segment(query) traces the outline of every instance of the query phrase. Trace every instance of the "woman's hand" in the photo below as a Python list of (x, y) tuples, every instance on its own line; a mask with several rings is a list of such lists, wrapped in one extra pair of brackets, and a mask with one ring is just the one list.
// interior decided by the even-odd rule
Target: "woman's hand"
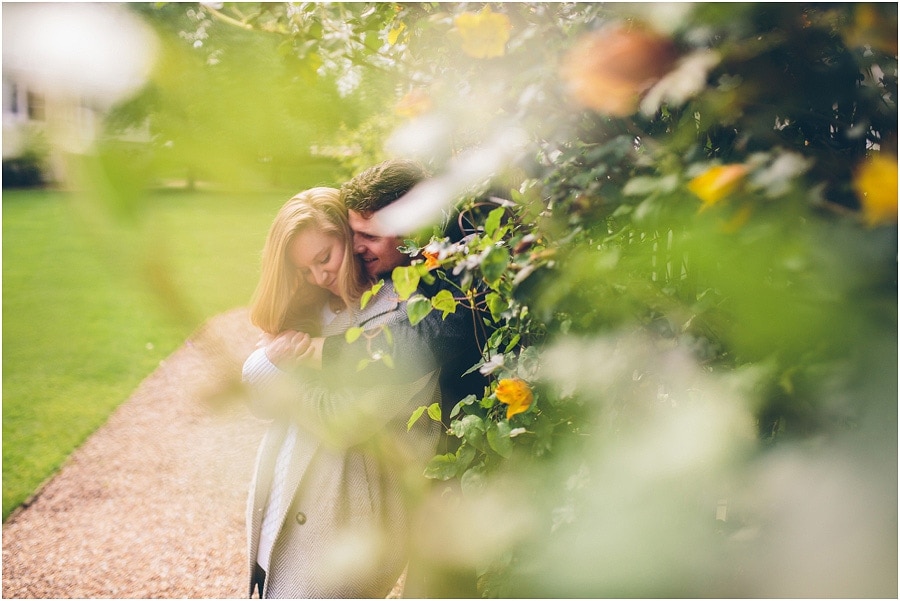
[(324, 338), (312, 338), (306, 333), (293, 330), (287, 330), (274, 336), (264, 336), (260, 341), (260, 345), (264, 345), (266, 349), (265, 353), (269, 360), (280, 369), (289, 370), (299, 366), (321, 368), (321, 355)]

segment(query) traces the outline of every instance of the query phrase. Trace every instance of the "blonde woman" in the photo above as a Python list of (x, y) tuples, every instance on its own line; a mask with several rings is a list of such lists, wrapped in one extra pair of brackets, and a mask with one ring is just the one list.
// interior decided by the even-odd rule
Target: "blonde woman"
[[(261, 277), (250, 307), (250, 320), (264, 332), (260, 345), (244, 363), (243, 376), (255, 414), (272, 422), (261, 445), (249, 497), (247, 517), (251, 598), (256, 591), (261, 598), (383, 598), (388, 594), (407, 564), (408, 522), (409, 474), (420, 476), (423, 463), (435, 451), (440, 425), (421, 419), (409, 433), (405, 423), (414, 408), (440, 401), (439, 369), (417, 371), (415, 379), (382, 375), (390, 370), (358, 371), (320, 364), (323, 337), (339, 335), (351, 327), (364, 327), (368, 342), (386, 338), (384, 329), (407, 319), (405, 308), (388, 282), (360, 309), (359, 297), (370, 285), (353, 256), (346, 210), (336, 189), (314, 188), (294, 196), (282, 207), (271, 226), (263, 251)], [(415, 350), (422, 365), (433, 365), (427, 345)]]

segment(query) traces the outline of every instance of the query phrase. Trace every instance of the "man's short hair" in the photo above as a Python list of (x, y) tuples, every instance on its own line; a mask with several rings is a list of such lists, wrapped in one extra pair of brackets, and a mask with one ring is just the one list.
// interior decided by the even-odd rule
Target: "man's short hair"
[(348, 209), (363, 214), (373, 213), (389, 205), (407, 193), (416, 185), (429, 176), (421, 163), (407, 159), (390, 159), (365, 170), (341, 186), (341, 198)]

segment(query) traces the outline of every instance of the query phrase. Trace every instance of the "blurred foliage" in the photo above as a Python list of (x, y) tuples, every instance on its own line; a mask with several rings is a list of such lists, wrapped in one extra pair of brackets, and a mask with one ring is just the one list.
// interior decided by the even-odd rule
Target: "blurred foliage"
[[(294, 53), (291, 40), (275, 32), (258, 33), (212, 17), (210, 8), (189, 3), (129, 4), (155, 31), (161, 43), (153, 72), (139, 94), (117, 105), (105, 121), (108, 140), (115, 140), (117, 134), (138, 128), (148, 132), (152, 144), (139, 146), (140, 157), (130, 156), (105, 170), (110, 173), (123, 172), (127, 180), (136, 184), (182, 182), (191, 187), (203, 181), (243, 188), (266, 186), (287, 188), (296, 187), (311, 163), (335, 164), (328, 155), (318, 156), (312, 151), (316, 146), (332, 144), (341, 127), (356, 127), (369, 112), (370, 97), (380, 98), (383, 83), (372, 83), (370, 93), (340, 94), (333, 75), (316, 75), (315, 59)], [(122, 157), (118, 148), (111, 148), (111, 156)], [(263, 18), (268, 12), (263, 4), (258, 18)]]
[[(485, 596), (896, 596), (897, 288), (897, 5), (890, 4), (720, 3), (681, 4), (463, 3), (227, 3), (192, 6), (181, 26), (186, 47), (166, 59), (165, 77), (146, 93), (151, 101), (184, 111), (156, 123), (163, 146), (197, 145), (191, 156), (241, 155), (224, 132), (201, 129), (195, 119), (217, 109), (211, 100), (229, 89), (229, 68), (247, 74), (239, 49), (278, 56), (281, 79), (262, 69), (230, 92), (267, 98), (243, 115), (261, 132), (258, 140), (238, 150), (264, 157), (275, 139), (294, 149), (291, 121), (303, 109), (296, 92), (325, 95), (358, 108), (359, 120), (345, 119), (332, 153), (352, 173), (392, 153), (424, 160), (443, 181), (464, 182), (461, 240), (436, 237), (409, 250), (424, 257), (405, 274), (408, 282), (438, 263), (459, 281), (456, 310), (477, 308), (492, 331), (478, 368), (492, 379), (482, 398), (468, 397), (442, 418), (457, 450), (435, 458), (426, 473), (438, 481), (455, 482), (425, 505), (429, 527), (422, 534), (420, 560), (431, 569), (432, 594), (460, 592), (446, 575), (474, 569)], [(498, 149), (489, 177), (471, 167), (477, 150)], [(217, 93), (176, 95), (175, 77), (186, 77)], [(165, 5), (144, 11), (160, 23), (184, 7)], [(430, 310), (452, 310), (446, 298), (434, 298)]]

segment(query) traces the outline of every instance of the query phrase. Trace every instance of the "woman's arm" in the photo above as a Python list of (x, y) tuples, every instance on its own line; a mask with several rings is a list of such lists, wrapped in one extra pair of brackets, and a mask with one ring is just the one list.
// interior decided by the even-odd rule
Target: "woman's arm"
[(328, 386), (317, 374), (307, 369), (285, 371), (270, 361), (264, 347), (253, 352), (244, 364), (243, 380), (248, 387), (251, 409), (256, 416), (272, 419), (289, 419), (331, 445), (344, 448), (361, 443), (375, 434), (404, 410), (440, 401), (437, 369), (411, 380), (387, 382), (374, 380), (366, 377), (365, 371), (344, 374)]
[(289, 371), (294, 368), (301, 367), (320, 369), (322, 364), (322, 358), (323, 338), (312, 338), (306, 333), (294, 330), (287, 330), (273, 336), (265, 333), (261, 338), (259, 345), (265, 348), (266, 357), (274, 364), (280, 368)]

